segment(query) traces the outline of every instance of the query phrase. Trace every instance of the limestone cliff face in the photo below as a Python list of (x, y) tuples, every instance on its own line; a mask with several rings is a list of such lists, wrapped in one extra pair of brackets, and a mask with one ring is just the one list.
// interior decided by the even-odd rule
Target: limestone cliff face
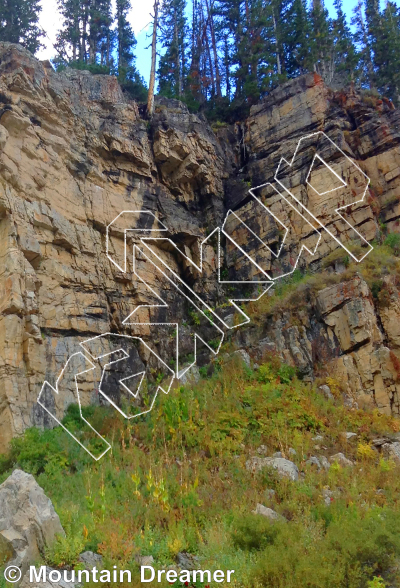
[[(367, 102), (356, 95), (334, 94), (311, 74), (278, 88), (261, 105), (254, 107), (247, 122), (213, 131), (203, 116), (192, 115), (180, 102), (158, 99), (152, 123), (142, 120), (136, 104), (124, 97), (115, 79), (72, 70), (57, 75), (47, 62), (39, 62), (19, 46), (0, 43), (0, 209), (0, 447), (32, 424), (47, 424), (44, 415), (37, 409), (36, 398), (45, 378), (54, 383), (67, 358), (76, 351), (80, 341), (108, 332), (128, 332), (121, 322), (149, 294), (139, 283), (113, 265), (106, 255), (106, 227), (124, 210), (151, 210), (186, 254), (195, 260), (199, 242), (223, 221), (229, 208), (238, 213), (273, 247), (278, 246), (282, 237), (270, 221), (262, 218), (249, 199), (249, 188), (269, 181), (281, 157), (292, 154), (301, 135), (323, 130), (373, 181), (367, 201), (350, 209), (352, 224), (368, 242), (377, 237), (381, 221), (392, 231), (398, 231), (400, 212), (400, 112), (384, 101)], [(348, 283), (327, 287), (297, 313), (281, 311), (268, 318), (264, 325), (239, 331), (236, 340), (256, 357), (271, 348), (312, 378), (321, 358), (313, 349), (327, 350), (324, 358), (351, 395), (367, 397), (384, 409), (399, 412), (397, 394), (399, 387), (395, 357), (400, 356), (399, 290), (395, 280), (387, 277), (388, 304), (378, 315), (369, 287), (357, 276)], [(292, 231), (278, 269), (270, 252), (243, 236), (250, 253), (270, 271), (283, 271), (289, 265), (299, 237), (314, 239), (307, 227), (289, 214), (274, 191), (260, 196)], [(305, 191), (299, 165), (298, 173), (286, 174), (291, 188), (306, 203), (330, 219), (336, 204)], [(205, 247), (205, 273), (192, 286), (210, 299), (219, 291), (215, 284), (216, 254), (211, 245)], [(338, 247), (334, 239), (324, 238), (313, 257), (301, 261), (317, 272), (326, 257)], [(123, 227), (114, 226), (110, 246), (114, 256), (124, 256)], [(351, 176), (348, 160), (326, 150), (325, 161), (332, 160), (338, 174)], [(228, 267), (239, 273), (251, 274), (240, 256), (235, 258), (228, 247), (225, 253)], [(98, 402), (93, 377), (81, 386), (82, 403)], [(189, 275), (192, 269), (177, 263), (165, 247), (160, 253), (176, 271)], [(72, 382), (68, 393), (58, 400), (57, 412), (61, 415), (74, 398)], [(160, 288), (159, 278), (149, 271), (145, 281), (156, 290)], [(334, 217), (330, 222), (336, 235), (348, 231)], [(170, 343), (165, 336), (154, 343), (167, 354)], [(185, 308), (176, 300), (175, 319), (184, 318)], [(300, 158), (306, 162), (310, 152), (306, 147)], [(190, 336), (186, 345), (190, 354)]]
[[(381, 286), (385, 292), (383, 303), (377, 302), (364, 280), (359, 276), (326, 287), (314, 294), (306, 285), (298, 289), (295, 308), (279, 308), (270, 314), (263, 325), (236, 334), (240, 346), (250, 346), (253, 340), (259, 341), (255, 355), (265, 351), (274, 352), (287, 362), (297, 366), (304, 375), (313, 378), (317, 373), (335, 378), (349, 397), (362, 405), (377, 405), (382, 411), (400, 413), (399, 356), (399, 285), (393, 266), (385, 269)], [(351, 207), (348, 217), (352, 225), (368, 241), (373, 241), (379, 234), (379, 224), (385, 223), (388, 232), (400, 232), (400, 113), (388, 102), (371, 98), (363, 99), (353, 93), (334, 93), (325, 87), (318, 77), (309, 75), (298, 79), (276, 90), (261, 104), (253, 108), (246, 126), (246, 140), (248, 147), (248, 172), (254, 180), (271, 176), (281, 157), (294, 152), (300, 136), (322, 130), (370, 177), (371, 183), (364, 203)], [(331, 225), (338, 224), (331, 212), (338, 204), (332, 194), (322, 192), (315, 202), (315, 193), (301, 178), (304, 167), (300, 166), (290, 177), (290, 189)], [(309, 265), (319, 272), (323, 259), (328, 259), (335, 245), (334, 240), (323, 238)], [(325, 149), (324, 157), (344, 179), (348, 162), (341, 156), (332, 159)], [(338, 229), (341, 240), (349, 228), (342, 225)], [(343, 265), (332, 263), (337, 272), (345, 271)], [(361, 264), (368, 265), (368, 257)], [(321, 188), (330, 188), (322, 182)]]

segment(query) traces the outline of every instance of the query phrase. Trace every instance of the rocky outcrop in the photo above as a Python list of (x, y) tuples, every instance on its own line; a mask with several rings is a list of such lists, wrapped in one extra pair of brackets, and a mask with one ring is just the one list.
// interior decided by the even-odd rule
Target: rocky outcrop
[[(308, 143), (301, 146), (294, 169), (284, 169), (279, 179), (339, 238), (364, 254), (367, 242), (379, 236), (381, 222), (391, 231), (399, 232), (400, 148), (400, 115), (387, 100), (328, 90), (317, 75), (305, 75), (274, 90), (261, 104), (253, 107), (248, 121), (213, 131), (202, 115), (193, 115), (178, 101), (158, 99), (152, 122), (142, 120), (136, 103), (125, 98), (115, 78), (69, 70), (58, 74), (19, 46), (0, 43), (0, 355), (0, 447), (31, 425), (50, 426), (54, 424), (35, 403), (44, 379), (54, 384), (66, 361), (86, 339), (109, 332), (132, 333), (122, 322), (138, 304), (149, 300), (149, 290), (132, 277), (133, 259), (128, 257), (127, 272), (122, 272), (106, 255), (106, 227), (124, 210), (153, 211), (154, 226), (141, 221), (135, 228), (149, 231), (160, 221), (168, 228), (170, 239), (196, 263), (201, 241), (224, 221), (227, 210), (233, 210), (263, 241), (263, 246), (245, 229), (239, 233), (246, 252), (239, 256), (226, 244), (223, 263), (239, 277), (255, 278), (256, 271), (245, 264), (247, 254), (277, 276), (292, 268), (300, 240), (316, 249), (314, 255), (301, 257), (299, 264), (317, 272), (339, 244), (326, 231), (318, 244), (318, 226), (290, 211), (276, 192), (275, 171), (282, 156), (292, 157), (301, 137), (323, 130), (343, 150), (339, 153), (326, 143), (321, 145), (321, 155), (338, 176), (348, 179), (346, 213), (357, 234), (334, 215), (338, 203), (324, 194), (332, 176), (326, 178), (317, 165), (308, 185), (301, 172), (315, 153)], [(387, 277), (388, 304), (378, 310), (366, 282), (357, 276), (343, 284), (327, 286), (294, 309), (279, 309), (262, 324), (238, 331), (236, 343), (256, 360), (272, 350), (297, 368), (307, 377), (314, 378), (322, 361), (347, 392), (385, 410), (399, 411), (397, 374), (399, 306), (397, 282)], [(204, 246), (204, 272), (199, 276), (190, 263), (176, 260), (167, 246), (159, 248), (159, 254), (207, 300), (220, 300), (215, 245)], [(174, 306), (175, 320), (187, 320), (187, 307), (154, 272), (144, 269), (147, 284), (157, 292), (162, 290)], [(282, 246), (282, 230), (253, 201), (248, 190), (272, 181), (271, 186), (253, 192), (288, 228), (288, 238), (278, 264), (271, 252)], [(79, 383), (81, 404), (99, 403), (96, 374)], [(61, 419), (69, 403), (76, 402), (75, 379), (71, 378), (61, 396), (54, 399), (54, 410)], [(124, 226), (116, 224), (111, 231), (109, 245), (113, 258), (124, 259)], [(174, 344), (169, 334), (162, 332), (152, 339), (160, 356), (167, 357)], [(366, 199), (353, 205), (361, 194), (363, 172), (373, 180)], [(151, 363), (151, 355), (134, 353), (138, 371)], [(192, 340), (183, 327), (183, 342), (189, 356), (192, 352)], [(138, 240), (137, 233), (128, 233), (129, 247)], [(142, 337), (150, 337), (150, 327), (143, 327)], [(136, 261), (146, 268), (140, 255)]]
[(64, 531), (61, 525), (60, 520), (49, 498), (47, 498), (42, 489), (37, 483), (33, 476), (20, 470), (15, 470), (0, 486), (0, 544), (1, 558), (3, 562), (20, 568), (22, 575), (27, 571), (28, 567), (44, 555), (44, 549), (51, 546), (57, 535), (64, 535)]
[(268, 457), (262, 458), (255, 456), (246, 462), (246, 469), (253, 473), (258, 472), (265, 468), (271, 468), (277, 471), (278, 475), (282, 477), (286, 477), (293, 481), (297, 481), (299, 477), (299, 472), (297, 466), (291, 461), (281, 457)]
[[(179, 103), (166, 106), (160, 101), (151, 125), (140, 118), (136, 103), (125, 99), (115, 78), (71, 71), (58, 75), (45, 63), (39, 62), (19, 46), (0, 43), (0, 247), (1, 257), (0, 284), (0, 447), (31, 425), (55, 424), (35, 404), (44, 379), (54, 383), (68, 357), (75, 352), (80, 341), (107, 332), (124, 332), (121, 322), (146, 295), (145, 290), (121, 273), (105, 256), (105, 234), (107, 225), (123, 210), (150, 210), (164, 220), (171, 235), (178, 234), (180, 243), (196, 242), (203, 233), (202, 226), (221, 216), (223, 208), (223, 179), (226, 174), (223, 152), (209, 126)], [(73, 378), (55, 408), (61, 419), (69, 402), (76, 401)], [(98, 401), (93, 379), (81, 388), (81, 400), (84, 405)], [(110, 246), (116, 256), (123, 247), (123, 232), (112, 234)], [(156, 277), (150, 274), (149, 281), (157, 287)]]
[(317, 375), (330, 377), (347, 398), (362, 407), (377, 406), (382, 412), (399, 414), (399, 396), (400, 390), (398, 357), (400, 356), (397, 336), (399, 292), (393, 276), (386, 277), (384, 286), (387, 296), (383, 307), (376, 301), (366, 282), (359, 275), (351, 279), (313, 292), (312, 288), (300, 287), (288, 301), (285, 308), (278, 307), (251, 328), (237, 333), (236, 338), (237, 344), (250, 350), (257, 363), (268, 353), (276, 354), (289, 364), (296, 366), (303, 377), (313, 380)]

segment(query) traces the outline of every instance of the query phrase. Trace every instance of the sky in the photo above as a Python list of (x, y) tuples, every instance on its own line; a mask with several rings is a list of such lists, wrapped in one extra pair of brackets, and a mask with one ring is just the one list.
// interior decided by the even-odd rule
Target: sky
[[(130, 21), (136, 36), (138, 43), (136, 52), (137, 54), (137, 67), (144, 78), (148, 81), (150, 69), (151, 49), (145, 49), (152, 40), (146, 37), (151, 31), (151, 16), (154, 0), (131, 0), (133, 8), (130, 17)], [(55, 54), (54, 45), (56, 41), (56, 36), (58, 31), (61, 27), (61, 18), (58, 9), (57, 0), (41, 0), (42, 10), (40, 16), (40, 25), (47, 35), (41, 41), (46, 47), (37, 52), (37, 57), (42, 60), (54, 58)]]
[[(136, 50), (137, 58), (137, 68), (148, 83), (150, 69), (151, 49), (147, 48), (151, 41), (148, 36), (151, 32), (151, 15), (154, 0), (131, 0), (133, 8), (130, 15), (130, 21), (136, 36), (138, 42)], [(40, 24), (47, 36), (41, 41), (47, 46), (40, 50), (37, 55), (39, 59), (52, 59), (55, 55), (55, 51), (53, 47), (56, 39), (56, 35), (61, 26), (61, 20), (57, 5), (57, 0), (42, 0), (42, 11), (40, 17)], [(343, 0), (343, 7), (350, 21), (357, 0)], [(333, 0), (325, 0), (325, 5), (334, 17), (335, 13), (333, 7)], [(400, 0), (397, 0), (397, 5)]]

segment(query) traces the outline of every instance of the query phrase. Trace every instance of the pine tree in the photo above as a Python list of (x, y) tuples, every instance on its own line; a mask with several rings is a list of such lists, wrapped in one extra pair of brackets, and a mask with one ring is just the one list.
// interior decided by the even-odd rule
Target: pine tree
[(111, 10), (111, 0), (90, 0), (89, 7), (89, 34), (88, 38), (89, 46), (89, 63), (94, 64), (99, 63), (103, 66), (109, 66), (110, 62), (111, 44), (111, 33), (110, 29), (112, 21)]
[(80, 23), (82, 19), (82, 5), (81, 0), (58, 0), (58, 4), (61, 15), (63, 19), (63, 28), (58, 34), (56, 48), (58, 50), (59, 56), (58, 62), (61, 63), (67, 64), (69, 60), (76, 62), (78, 61), (81, 53), (81, 42)]
[(41, 9), (40, 0), (0, 0), (0, 40), (5, 42), (18, 43), (22, 45), (34, 54), (41, 46), (40, 38), (43, 34), (38, 25)]
[(128, 14), (131, 7), (130, 0), (116, 0), (116, 33), (117, 39), (116, 41), (118, 57), (118, 74), (120, 78), (126, 78), (131, 70), (135, 68), (135, 60), (134, 49), (137, 43), (133, 30), (128, 20)]
[(328, 85), (332, 81), (334, 70), (334, 53), (332, 31), (332, 22), (322, 0), (313, 0), (310, 14), (311, 36), (311, 53), (313, 65), (313, 70), (319, 74)]
[(131, 4), (130, 0), (116, 0), (116, 44), (118, 59), (118, 66), (117, 71), (119, 81), (123, 89), (128, 91), (132, 97), (140, 101), (146, 101), (146, 88), (143, 79), (135, 67), (136, 57), (134, 51), (137, 43), (134, 32), (128, 20), (128, 15), (131, 8)]
[(112, 54), (114, 42), (114, 32), (111, 27), (113, 20), (111, 9), (111, 0), (58, 0), (59, 7), (63, 20), (62, 28), (58, 33), (56, 49), (60, 55), (54, 60), (55, 66), (66, 65), (78, 68), (87, 68), (94, 73), (111, 73), (113, 66)]
[(162, 44), (164, 52), (160, 59), (158, 74), (159, 86), (160, 94), (170, 97), (177, 98), (182, 97), (187, 75), (186, 68), (187, 32), (187, 25), (185, 13), (186, 9), (186, 0), (164, 0), (160, 16), (159, 29), (161, 34)]
[(157, 33), (159, 21), (159, 10), (160, 0), (154, 0), (154, 8), (153, 23), (152, 40), (151, 49), (152, 47), (151, 64), (149, 87), (147, 101), (147, 114), (150, 119), (154, 115), (154, 98), (155, 84), (156, 72), (157, 50)]
[(334, 62), (336, 78), (344, 83), (353, 80), (357, 77), (357, 71), (358, 57), (354, 42), (352, 33), (346, 19), (343, 9), (342, 0), (334, 0), (334, 5), (337, 15), (333, 23)]
[(284, 34), (285, 62), (285, 67), (288, 77), (292, 78), (312, 70), (313, 64), (313, 59), (311, 47), (312, 43), (311, 36), (312, 32), (310, 18), (307, 9), (306, 0), (293, 0), (292, 4), (288, 7), (285, 21)]
[(276, 70), (279, 77), (285, 76), (285, 59), (284, 52), (285, 30), (285, 24), (287, 15), (288, 5), (285, 0), (271, 0), (270, 7), (270, 11), (273, 28), (273, 37), (275, 45), (276, 66)]
[(371, 89), (375, 89), (375, 77), (372, 59), (372, 48), (364, 13), (364, 9), (363, 0), (359, 0), (358, 3), (354, 9), (354, 15), (351, 22), (355, 29), (354, 39), (360, 49), (358, 67), (360, 82), (363, 87), (367, 86)]
[(370, 35), (373, 58), (375, 82), (379, 92), (394, 100), (396, 104), (400, 104), (400, 9), (392, 2), (388, 2), (383, 12), (379, 12), (373, 15), (373, 21), (370, 26), (372, 31)]

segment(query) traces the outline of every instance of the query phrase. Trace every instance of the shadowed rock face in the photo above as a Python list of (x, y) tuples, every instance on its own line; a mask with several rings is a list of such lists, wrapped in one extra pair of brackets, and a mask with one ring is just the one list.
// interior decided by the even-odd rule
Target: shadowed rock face
[[(305, 75), (274, 90), (261, 105), (254, 106), (247, 121), (213, 131), (203, 116), (192, 115), (180, 102), (158, 98), (152, 122), (141, 120), (136, 103), (125, 98), (115, 78), (74, 71), (58, 74), (17, 45), (0, 44), (0, 366), (0, 448), (32, 424), (51, 426), (50, 418), (36, 407), (36, 399), (45, 378), (53, 385), (68, 357), (79, 350), (79, 342), (108, 332), (133, 333), (121, 323), (139, 304), (148, 301), (149, 291), (132, 276), (132, 258), (128, 256), (127, 273), (123, 273), (106, 257), (106, 228), (123, 210), (150, 210), (168, 228), (170, 238), (192, 259), (197, 261), (199, 244), (216, 226), (221, 226), (228, 210), (233, 210), (269, 245), (269, 249), (243, 231), (239, 234), (247, 253), (268, 271), (283, 272), (292, 266), (300, 237), (313, 240), (311, 228), (295, 214), (291, 215), (274, 188), (255, 193), (291, 230), (277, 268), (271, 253), (282, 243), (282, 234), (271, 219), (256, 208), (248, 188), (274, 181), (274, 174), (281, 157), (291, 157), (301, 136), (324, 130), (345, 155), (324, 148), (323, 157), (339, 177), (353, 178), (348, 155), (371, 180), (372, 186), (363, 202), (347, 210), (351, 224), (368, 242), (376, 237), (380, 220), (392, 231), (398, 231), (400, 212), (400, 113), (384, 101), (367, 102), (355, 93), (335, 93), (325, 87), (317, 75)], [(271, 349), (312, 378), (321, 357), (351, 393), (377, 403), (382, 409), (398, 411), (396, 369), (392, 361), (400, 346), (398, 287), (388, 278), (389, 303), (378, 315), (367, 285), (357, 277), (350, 284), (327, 288), (299, 312), (283, 311), (266, 320), (266, 324), (237, 332), (238, 343), (256, 357)], [(333, 215), (338, 203), (324, 195), (318, 198), (314, 189), (306, 184), (303, 169), (314, 152), (309, 145), (303, 146), (293, 169), (284, 171), (281, 180), (301, 202), (317, 211), (317, 217), (345, 240), (354, 240), (350, 230)], [(215, 248), (210, 244), (204, 248), (205, 269), (199, 277), (190, 264), (176, 258), (168, 247), (159, 247), (159, 255), (212, 305), (218, 295)], [(177, 321), (187, 320), (187, 307), (160, 276), (149, 270), (139, 255), (137, 261), (148, 286), (165, 294)], [(223, 253), (229, 270), (239, 277), (256, 278), (257, 271), (227, 246)], [(141, 334), (163, 358), (172, 353), (173, 341), (166, 331), (153, 336), (149, 327), (142, 326)], [(326, 232), (314, 256), (300, 260), (318, 271), (324, 258), (338, 246)], [(97, 391), (99, 374), (95, 371), (79, 384), (82, 404), (100, 402)], [(124, 257), (123, 229), (115, 227), (111, 233), (110, 251), (118, 260)], [(54, 406), (60, 419), (75, 396), (72, 379)], [(321, 194), (328, 181), (318, 168), (312, 178)], [(183, 332), (182, 345), (191, 354), (190, 334)], [(142, 354), (138, 364), (152, 367), (152, 358)], [(138, 235), (130, 232), (128, 246), (138, 242)], [(351, 188), (346, 197), (355, 198)]]

